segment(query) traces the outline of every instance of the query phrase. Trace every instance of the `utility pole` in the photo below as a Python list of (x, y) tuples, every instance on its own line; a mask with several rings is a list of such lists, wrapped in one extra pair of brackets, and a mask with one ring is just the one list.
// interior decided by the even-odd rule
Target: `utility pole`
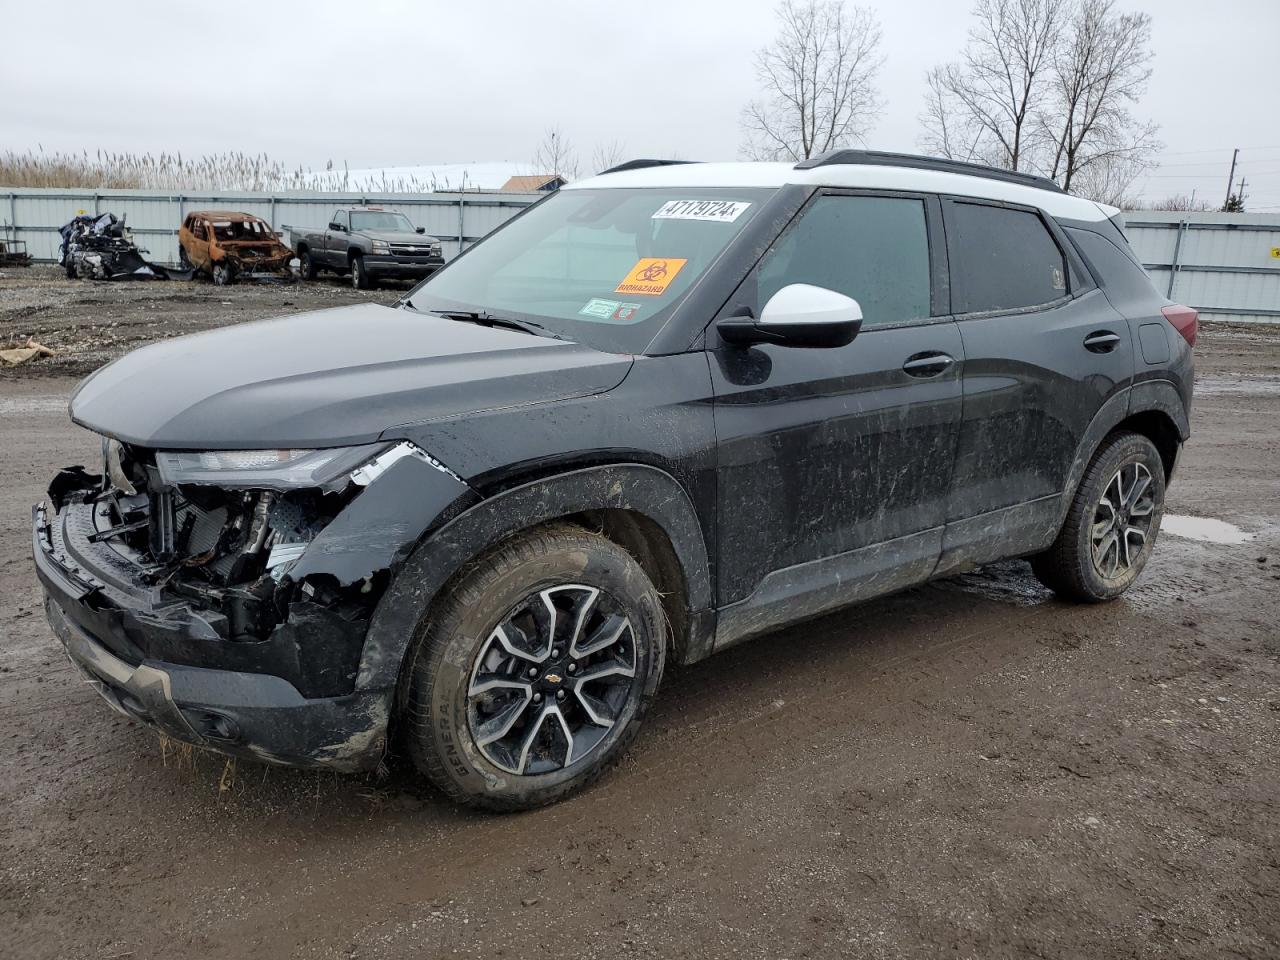
[(1231, 197), (1231, 191), (1234, 180), (1234, 173), (1238, 158), (1239, 148), (1234, 148), (1228, 181), (1227, 190), (1227, 195), (1224, 201), (1224, 209), (1229, 202)]
[(1241, 212), (1243, 212), (1245, 195), (1246, 178), (1242, 175), (1237, 196)]

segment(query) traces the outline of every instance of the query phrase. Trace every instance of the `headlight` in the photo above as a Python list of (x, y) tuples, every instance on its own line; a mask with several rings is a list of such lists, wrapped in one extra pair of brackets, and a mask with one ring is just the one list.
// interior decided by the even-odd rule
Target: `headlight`
[(162, 480), (169, 485), (211, 485), (227, 488), (282, 489), (326, 486), (342, 478), (388, 449), (388, 443), (341, 448), (232, 451), (161, 451), (156, 453), (156, 465)]
[(373, 240), (371, 247), (371, 252), (375, 254), (390, 254), (391, 251), (389, 243), (385, 241)]

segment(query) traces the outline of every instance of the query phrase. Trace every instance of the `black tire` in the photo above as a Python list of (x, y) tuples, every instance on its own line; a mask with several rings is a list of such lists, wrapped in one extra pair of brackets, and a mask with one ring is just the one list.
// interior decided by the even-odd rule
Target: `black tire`
[(304, 279), (310, 281), (315, 280), (317, 273), (317, 268), (312, 258), (309, 250), (304, 248), (299, 254), (300, 264), (300, 276)]
[[(1102, 602), (1116, 598), (1132, 586), (1147, 563), (1156, 542), (1162, 517), (1165, 491), (1164, 465), (1157, 449), (1147, 437), (1129, 431), (1110, 435), (1099, 447), (1084, 474), (1057, 539), (1047, 551), (1031, 558), (1032, 569), (1039, 581), (1065, 599), (1083, 602)], [(1139, 543), (1134, 530), (1143, 533)]]
[(360, 254), (352, 254), (350, 258), (350, 273), (353, 287), (358, 290), (368, 290), (372, 288), (373, 284)]
[[(615, 543), (572, 524), (556, 524), (531, 531), (500, 545), (462, 571), (416, 632), (399, 730), (414, 765), (450, 798), (467, 805), (498, 811), (526, 810), (556, 801), (594, 782), (630, 746), (655, 696), (664, 669), (666, 624), (657, 590), (634, 558)], [(499, 715), (510, 716), (501, 739), (484, 744), (475, 731), (487, 721), (491, 732)], [(501, 677), (526, 690), (477, 691), (478, 676)], [(588, 648), (617, 628), (614, 643), (591, 654), (575, 652), (583, 642)], [(512, 644), (526, 651), (548, 651), (540, 665), (510, 653)], [(541, 604), (569, 604), (551, 618)], [(627, 661), (630, 676), (618, 677), (616, 665)], [(616, 674), (608, 679), (585, 680), (588, 674)], [(500, 625), (511, 645), (497, 643)], [(549, 622), (545, 643), (536, 626)], [(519, 622), (534, 625), (528, 632), (517, 628)]]

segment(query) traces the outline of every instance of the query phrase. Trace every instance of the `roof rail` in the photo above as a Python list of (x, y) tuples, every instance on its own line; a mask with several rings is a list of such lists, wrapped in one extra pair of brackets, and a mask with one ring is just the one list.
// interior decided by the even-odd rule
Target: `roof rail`
[(694, 161), (667, 159), (634, 159), (614, 166), (600, 172), (600, 174), (607, 174), (654, 167), (683, 164), (699, 162)]
[(849, 149), (836, 149), (797, 163), (794, 169), (809, 169), (836, 164), (890, 166), (953, 173), (1020, 184), (1059, 193), (1066, 193), (1054, 180), (1045, 177), (978, 164), (941, 158), (889, 152)]

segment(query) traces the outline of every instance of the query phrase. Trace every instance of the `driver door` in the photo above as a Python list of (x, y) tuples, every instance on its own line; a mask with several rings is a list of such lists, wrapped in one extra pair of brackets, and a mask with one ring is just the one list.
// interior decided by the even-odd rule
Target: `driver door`
[(770, 297), (788, 283), (805, 283), (834, 290), (858, 300), (864, 317), (861, 333), (847, 346), (815, 349), (764, 343), (747, 348), (722, 342), (712, 326), (708, 331), (718, 449), (718, 648), (777, 626), (928, 578), (939, 557), (961, 420), (961, 335), (950, 317), (939, 203), (932, 196), (827, 190), (814, 196), (730, 299), (720, 316), (750, 312), (757, 317)]

